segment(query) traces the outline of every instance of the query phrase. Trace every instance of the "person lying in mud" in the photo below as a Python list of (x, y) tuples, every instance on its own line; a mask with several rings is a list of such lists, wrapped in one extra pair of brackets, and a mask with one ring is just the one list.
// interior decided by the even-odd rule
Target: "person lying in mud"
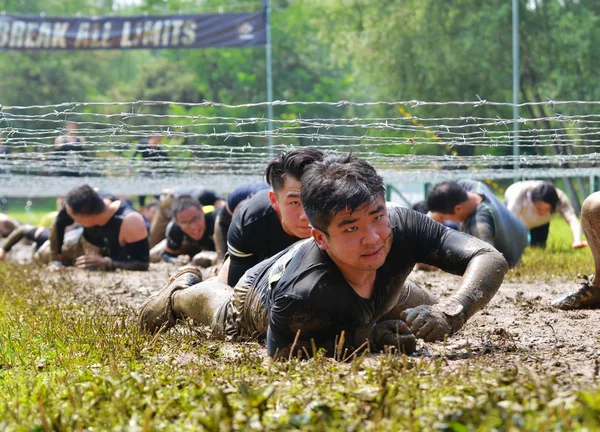
[(300, 180), (305, 170), (315, 162), (323, 159), (325, 152), (312, 148), (299, 148), (282, 153), (269, 163), (265, 171), (265, 177), (271, 189), (259, 191), (245, 203), (243, 208), (235, 215), (228, 230), (227, 239), (229, 262), (225, 264), (227, 285), (234, 286), (246, 271), (263, 260), (280, 252), (299, 240), (310, 237), (311, 229), (300, 198)]
[(225, 200), (215, 191), (194, 186), (183, 186), (172, 190), (170, 189), (163, 191), (159, 198), (158, 207), (151, 224), (150, 229), (150, 247), (152, 248), (166, 238), (166, 229), (173, 217), (171, 210), (174, 200), (181, 196), (189, 196), (196, 200), (204, 209), (206, 213), (213, 208), (217, 209), (222, 208), (225, 204)]
[[(199, 323), (211, 326), (213, 337), (232, 339), (247, 337), (266, 337), (268, 356), (285, 358), (298, 353), (313, 354), (313, 347), (325, 349), (330, 356), (367, 346), (375, 352), (391, 345), (408, 354), (414, 351), (417, 337), (427, 341), (439, 341), (458, 332), (468, 319), (487, 304), (496, 293), (508, 268), (507, 262), (498, 251), (486, 243), (466, 234), (449, 229), (414, 210), (392, 206), (386, 207), (383, 180), (369, 164), (352, 156), (332, 156), (308, 166), (302, 178), (301, 200), (312, 227), (312, 238), (301, 241), (248, 270), (233, 289), (213, 278), (201, 283), (201, 274), (193, 268), (181, 268), (162, 290), (147, 300), (139, 312), (138, 321), (142, 330), (153, 332), (173, 326), (178, 319), (188, 317)], [(416, 262), (423, 262), (463, 277), (455, 295), (441, 300), (407, 278)]]
[(576, 213), (567, 196), (563, 191), (557, 188), (549, 181), (532, 180), (514, 183), (505, 191), (505, 203), (508, 209), (520, 219), (529, 231), (529, 244), (533, 247), (546, 247), (549, 230), (550, 222), (558, 212), (570, 226), (573, 238), (572, 249), (587, 247), (587, 243), (582, 240), (582, 229)]
[(0, 260), (4, 260), (14, 245), (23, 239), (31, 241), (34, 244), (33, 253), (36, 253), (45, 242), (49, 240), (50, 229), (42, 226), (38, 227), (27, 224), (23, 224), (16, 228), (8, 237), (0, 249)]
[(150, 254), (150, 262), (158, 262), (162, 260), (172, 263), (177, 263), (180, 256), (192, 257), (191, 261), (194, 266), (209, 267), (215, 264), (217, 256), (213, 239), (216, 216), (222, 209), (215, 209), (211, 206), (206, 214), (197, 198), (189, 196), (178, 196), (173, 202), (171, 210), (173, 217), (166, 229), (166, 238), (151, 249)]
[(596, 309), (600, 308), (600, 287), (598, 277), (600, 273), (600, 192), (595, 192), (586, 198), (582, 205), (581, 218), (581, 224), (591, 252), (595, 267), (594, 274), (590, 276), (580, 275), (582, 281), (574, 291), (566, 295), (555, 299), (551, 304), (555, 307), (563, 310), (586, 309)]
[(227, 237), (233, 216), (239, 212), (241, 208), (253, 195), (262, 190), (269, 189), (269, 185), (265, 183), (257, 183), (255, 184), (246, 184), (239, 186), (233, 190), (231, 194), (227, 197), (226, 204), (222, 211), (217, 215), (215, 223), (214, 240), (217, 253), (217, 260), (222, 263), (225, 259), (227, 248)]
[[(56, 264), (74, 265), (79, 268), (91, 270), (112, 270), (116, 269), (139, 270), (148, 270), (149, 260), (148, 232), (142, 216), (127, 204), (118, 200), (114, 201), (110, 197), (103, 199), (98, 192), (88, 185), (84, 185), (70, 191), (65, 198), (65, 205), (55, 220), (50, 231), (50, 247), (44, 250), (44, 254), (50, 254), (52, 262)], [(77, 241), (67, 251), (63, 249), (64, 227), (76, 222), (84, 228), (78, 232)], [(47, 258), (41, 256), (42, 262)]]
[(522, 222), (505, 207), (483, 183), (469, 180), (461, 180), (457, 182), (443, 182), (436, 185), (429, 191), (427, 202), (430, 216), (438, 222), (449, 221), (457, 223), (460, 231), (465, 232), (490, 244), (503, 254), (511, 267), (517, 266), (528, 242), (526, 229)]

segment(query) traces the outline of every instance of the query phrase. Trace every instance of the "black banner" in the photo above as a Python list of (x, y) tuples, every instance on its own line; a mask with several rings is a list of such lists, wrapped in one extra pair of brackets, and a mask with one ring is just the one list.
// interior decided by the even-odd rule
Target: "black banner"
[(149, 49), (172, 48), (227, 47), (254, 46), (266, 44), (265, 17), (263, 12), (256, 13), (237, 13), (155, 16), (125, 17), (96, 17), (92, 18), (60, 17), (45, 18), (26, 16), (0, 16), (0, 50), (83, 50), (106, 49)]

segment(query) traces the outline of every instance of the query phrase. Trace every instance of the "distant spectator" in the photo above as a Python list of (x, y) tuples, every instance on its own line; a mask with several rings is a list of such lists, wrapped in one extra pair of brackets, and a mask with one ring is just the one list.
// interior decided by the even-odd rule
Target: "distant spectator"
[[(162, 136), (154, 135), (148, 139), (144, 138), (139, 140), (139, 143), (131, 157), (131, 162), (135, 161), (138, 155), (141, 155), (142, 161), (150, 163), (150, 167), (145, 167), (142, 172), (151, 175), (153, 170), (159, 162), (164, 162), (169, 160), (167, 152), (161, 148)], [(144, 207), (146, 198), (145, 194), (138, 197), (140, 209)], [(158, 194), (154, 198), (159, 199)]]
[(82, 152), (84, 149), (85, 138), (78, 136), (78, 124), (73, 121), (68, 121), (65, 126), (67, 131), (66, 135), (60, 136), (55, 139), (53, 152), (61, 168), (58, 172), (59, 176), (76, 177), (82, 176), (81, 172)]

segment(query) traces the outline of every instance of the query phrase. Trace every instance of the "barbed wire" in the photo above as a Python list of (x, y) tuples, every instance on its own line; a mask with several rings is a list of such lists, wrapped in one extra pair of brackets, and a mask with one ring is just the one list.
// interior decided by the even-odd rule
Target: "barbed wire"
[[(270, 104), (281, 110), (272, 121), (265, 117), (267, 102), (232, 105), (208, 101), (200, 103), (180, 103), (168, 101), (96, 102), (70, 102), (48, 105), (0, 106), (0, 131), (4, 153), (0, 153), (0, 196), (56, 196), (85, 181), (119, 194), (155, 194), (174, 184), (198, 184), (227, 193), (243, 182), (261, 180), (266, 164), (278, 152), (296, 146), (314, 146), (333, 152), (351, 152), (374, 165), (389, 182), (431, 182), (469, 177), (478, 179), (575, 177), (600, 175), (600, 101), (549, 101), (518, 104), (537, 116), (509, 119), (511, 103), (478, 100), (438, 102), (415, 101), (379, 102), (274, 101)], [(148, 143), (140, 147), (138, 142), (160, 136), (166, 157), (132, 158), (136, 150), (148, 151)], [(67, 123), (75, 123), (80, 141), (57, 144), (56, 138), (68, 134)], [(520, 154), (513, 156), (513, 146), (518, 137)], [(516, 122), (520, 126), (517, 133), (512, 129)], [(268, 146), (270, 137), (276, 143)]]

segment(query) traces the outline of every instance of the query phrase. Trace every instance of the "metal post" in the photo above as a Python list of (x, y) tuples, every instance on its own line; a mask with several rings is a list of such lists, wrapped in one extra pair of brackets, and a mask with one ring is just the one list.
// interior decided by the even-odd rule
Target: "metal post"
[(266, 74), (267, 96), (268, 107), (267, 108), (268, 124), (267, 128), (268, 134), (268, 145), (269, 149), (268, 151), (270, 159), (274, 157), (274, 149), (273, 151), (274, 142), (272, 134), (273, 128), (273, 104), (272, 106), (273, 98), (272, 65), (271, 29), (271, 12), (269, 0), (264, 0), (264, 4), (266, 23)]
[[(519, 126), (518, 122), (519, 112), (519, 90), (520, 86), (519, 63), (519, 0), (512, 0), (512, 34), (513, 74), (513, 156), (515, 157), (514, 166), (514, 171), (518, 170), (519, 166), (518, 160), (519, 152)], [(519, 181), (518, 180), (515, 175), (515, 181)]]

